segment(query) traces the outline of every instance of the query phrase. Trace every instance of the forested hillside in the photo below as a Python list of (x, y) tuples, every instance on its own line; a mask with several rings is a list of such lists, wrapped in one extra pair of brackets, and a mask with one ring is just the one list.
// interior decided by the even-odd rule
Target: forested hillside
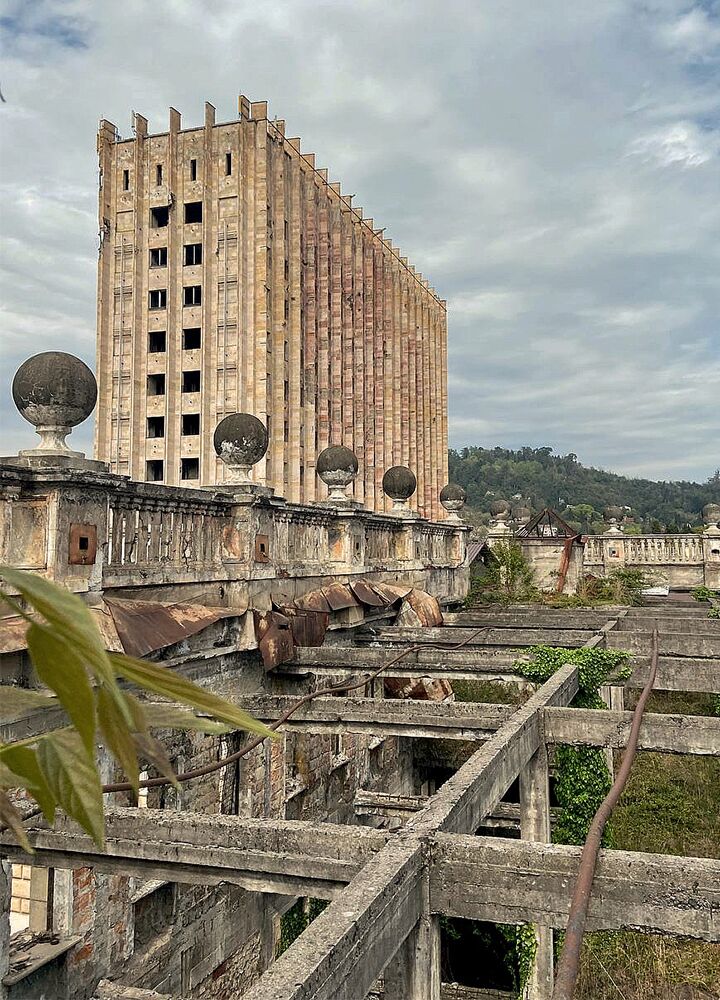
[(575, 454), (554, 456), (550, 447), (516, 449), (471, 447), (449, 453), (449, 479), (465, 487), (468, 494), (469, 521), (483, 521), (492, 500), (502, 498), (519, 505), (518, 494), (535, 512), (549, 505), (580, 526), (583, 531), (602, 530), (602, 511), (608, 504), (630, 507), (638, 531), (681, 531), (700, 524), (702, 507), (709, 502), (720, 502), (720, 469), (704, 484), (689, 482), (661, 482), (627, 477), (582, 465)]

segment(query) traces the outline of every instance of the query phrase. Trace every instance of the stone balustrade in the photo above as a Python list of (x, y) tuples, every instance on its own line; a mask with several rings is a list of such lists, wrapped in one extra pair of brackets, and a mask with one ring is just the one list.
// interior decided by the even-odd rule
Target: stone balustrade
[(35, 570), (77, 591), (131, 591), (136, 598), (173, 601), (197, 595), (198, 584), (211, 585), (211, 603), (265, 607), (274, 591), (293, 597), (330, 581), (361, 577), (392, 582), (400, 580), (434, 593), (442, 601), (462, 600), (467, 590), (466, 528), (460, 524), (373, 513), (360, 508), (293, 504), (276, 497), (140, 483), (97, 470), (0, 467), (0, 562)]

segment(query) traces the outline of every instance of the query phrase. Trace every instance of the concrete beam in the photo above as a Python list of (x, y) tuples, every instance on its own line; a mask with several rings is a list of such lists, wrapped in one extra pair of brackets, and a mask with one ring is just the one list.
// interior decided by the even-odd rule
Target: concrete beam
[[(527, 921), (563, 929), (567, 920), (571, 887), (578, 871), (581, 848), (496, 838), (438, 835), (434, 838), (430, 882), (432, 911), (460, 918), (519, 924)], [(720, 860), (609, 850), (600, 853), (589, 910), (588, 931), (630, 928), (720, 942)]]
[[(632, 721), (632, 712), (560, 708), (549, 708), (544, 710), (545, 739), (549, 743), (622, 749), (626, 747)], [(641, 724), (638, 746), (640, 750), (685, 754), (720, 756), (720, 719), (711, 717), (646, 713)]]
[[(475, 647), (468, 650), (439, 650), (428, 649), (409, 654), (388, 668), (383, 675), (389, 677), (413, 677), (428, 675), (455, 680), (497, 680), (516, 683), (520, 686), (527, 686), (528, 682), (513, 672), (512, 665), (519, 655), (516, 651), (507, 652), (487, 650)], [(275, 672), (285, 675), (304, 677), (309, 673), (336, 676), (351, 672), (354, 677), (373, 671), (393, 656), (395, 651), (387, 648), (375, 649), (370, 647), (350, 648), (333, 647), (313, 649), (304, 649), (297, 647), (294, 662), (280, 665)]]
[[(711, 658), (695, 657), (674, 657), (660, 656), (654, 690), (686, 692), (720, 693), (720, 657)], [(644, 688), (649, 672), (648, 657), (634, 656), (633, 659), (636, 664), (641, 661), (632, 674), (624, 683), (626, 688), (639, 689)], [(612, 645), (616, 646), (613, 639)]]
[(360, 1000), (368, 994), (421, 917), (423, 905), (423, 856), (419, 841), (399, 837), (394, 839), (364, 867), (362, 875), (346, 889), (341, 898), (333, 902), (268, 970), (257, 984), (244, 994), (243, 1000)]
[(476, 628), (384, 626), (380, 625), (371, 628), (358, 630), (356, 641), (360, 644), (385, 645), (398, 645), (413, 644), (440, 646), (456, 646), (465, 640), (466, 648), (504, 646), (518, 647), (541, 644), (571, 648), (582, 645), (598, 629), (526, 628), (488, 628), (478, 632)]
[(55, 830), (39, 829), (27, 831), (36, 853), (27, 856), (15, 843), (10, 831), (0, 832), (0, 854), (12, 860), (42, 867), (73, 868), (88, 866), (104, 872), (134, 875), (144, 879), (162, 879), (182, 883), (216, 884), (223, 880), (253, 891), (329, 899), (338, 894), (368, 859), (384, 847), (389, 835), (369, 828), (297, 821), (243, 819), (233, 816), (216, 816), (144, 808), (108, 810), (106, 817), (106, 848), (104, 853), (69, 820), (59, 816)]
[(474, 833), (487, 815), (493, 811), (508, 788), (537, 751), (542, 738), (540, 709), (552, 706), (567, 706), (578, 691), (577, 667), (567, 664), (555, 673), (524, 705), (517, 709), (509, 719), (440, 789), (424, 809), (409, 821), (405, 829), (418, 834), (432, 833), (438, 830), (443, 832)]
[[(691, 633), (659, 632), (659, 653), (661, 657), (685, 657), (720, 658), (720, 635), (716, 632), (703, 632), (706, 619), (697, 622)], [(647, 630), (635, 630), (613, 631), (607, 641), (614, 648), (648, 656), (652, 639), (652, 623)]]
[(474, 629), (481, 627), (535, 629), (541, 628), (576, 629), (595, 631), (617, 617), (618, 609), (609, 608), (598, 610), (589, 609), (563, 610), (536, 608), (502, 611), (471, 611), (443, 614), (443, 625), (449, 627), (461, 627)]
[[(316, 734), (349, 733), (381, 737), (394, 736), (472, 740), (483, 739), (498, 729), (516, 711), (514, 706), (494, 704), (422, 701), (417, 700), (332, 697), (320, 697), (301, 707), (285, 724), (290, 728)], [(231, 699), (261, 721), (275, 720), (298, 700), (290, 696), (261, 695)]]

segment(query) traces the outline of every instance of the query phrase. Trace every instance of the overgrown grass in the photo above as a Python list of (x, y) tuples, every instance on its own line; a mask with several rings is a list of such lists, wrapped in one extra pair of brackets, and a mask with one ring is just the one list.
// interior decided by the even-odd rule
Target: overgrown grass
[[(642, 752), (636, 759), (624, 794), (613, 816), (614, 842), (617, 849), (720, 858), (720, 759)], [(674, 939), (667, 937), (624, 931), (589, 934), (584, 943), (577, 1000), (655, 1000), (686, 997), (720, 998), (720, 945)], [(712, 712), (712, 698), (705, 695), (659, 692), (652, 695), (649, 709), (656, 712), (706, 715)]]

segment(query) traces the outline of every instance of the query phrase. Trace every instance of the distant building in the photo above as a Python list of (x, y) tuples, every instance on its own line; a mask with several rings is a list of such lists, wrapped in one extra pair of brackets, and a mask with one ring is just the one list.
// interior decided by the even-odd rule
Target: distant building
[(300, 139), (284, 137), (284, 122), (268, 120), (267, 105), (240, 98), (238, 119), (215, 125), (215, 109), (206, 103), (204, 127), (181, 130), (180, 114), (171, 108), (169, 132), (149, 136), (147, 119), (134, 115), (134, 138), (122, 140), (111, 122), (101, 120), (98, 137), (100, 176), (99, 213), (101, 240), (99, 265), (97, 367), (99, 390), (95, 457), (111, 463), (112, 470), (136, 479), (197, 486), (222, 483), (225, 469), (212, 448), (213, 428), (229, 412), (250, 411), (268, 424), (271, 445), (254, 474), (292, 501), (310, 501), (327, 493), (315, 475), (315, 456), (330, 444), (345, 444), (357, 454), (360, 466), (355, 495), (371, 509), (384, 510), (388, 501), (381, 489), (382, 472), (394, 465), (407, 465), (417, 474), (418, 490), (413, 505), (427, 516), (441, 516), (437, 493), (447, 481), (447, 397), (446, 304), (352, 201), (300, 147)]

